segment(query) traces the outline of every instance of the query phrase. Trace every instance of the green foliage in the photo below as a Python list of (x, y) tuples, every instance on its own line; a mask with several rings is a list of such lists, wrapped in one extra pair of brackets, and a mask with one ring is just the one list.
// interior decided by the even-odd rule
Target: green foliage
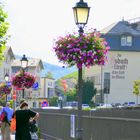
[(58, 97), (57, 96), (53, 96), (53, 97), (48, 99), (49, 101), (49, 105), (52, 106), (57, 106)]
[(39, 140), (42, 140), (40, 139), (41, 137), (41, 130), (42, 129), (38, 128), (38, 136)]
[(133, 94), (138, 95), (139, 95), (140, 91), (139, 92), (140, 86), (140, 80), (136, 80), (134, 81), (133, 90)]
[(5, 106), (6, 104), (6, 103), (5, 99), (0, 99), (0, 106)]
[(89, 105), (93, 104), (92, 99), (96, 94), (96, 88), (94, 87), (94, 83), (93, 82), (88, 80), (89, 81), (83, 81), (83, 90), (82, 103), (85, 104), (89, 104)]
[(14, 101), (13, 100), (9, 100), (10, 104), (10, 107), (13, 108), (14, 106)]
[(53, 79), (53, 74), (50, 72), (46, 72), (48, 73), (44, 76), (47, 78)]
[(91, 110), (90, 106), (89, 108), (84, 108), (83, 110), (87, 111)]
[(73, 78), (77, 80), (78, 78), (78, 71), (74, 72), (63, 77), (61, 78), (64, 79), (68, 79)]
[(68, 102), (71, 101), (77, 101), (77, 96), (76, 89), (74, 89), (70, 90), (70, 91), (66, 93), (66, 97)]
[(67, 90), (65, 91), (70, 92), (72, 91), (69, 91), (74, 89), (74, 87), (70, 85), (76, 85), (77, 84), (78, 72), (76, 72), (78, 71), (74, 72), (65, 76), (61, 78), (56, 81), (56, 85), (63, 91), (64, 90), (64, 86), (62, 81), (65, 80), (66, 80), (66, 82)]
[(9, 28), (9, 24), (8, 21), (7, 23), (5, 19), (7, 18), (7, 14), (3, 11), (3, 6), (0, 6), (0, 65), (4, 59), (3, 53), (6, 48), (6, 44), (7, 40), (9, 37), (7, 34), (8, 28)]

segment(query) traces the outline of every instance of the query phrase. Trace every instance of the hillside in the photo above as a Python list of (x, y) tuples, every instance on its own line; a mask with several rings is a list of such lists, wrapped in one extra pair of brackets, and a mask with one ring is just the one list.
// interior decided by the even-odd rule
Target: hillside
[(73, 72), (64, 76), (57, 80), (56, 84), (59, 88), (60, 89), (63, 91), (64, 89), (64, 85), (62, 81), (65, 80), (66, 85), (67, 89), (66, 87), (67, 91), (68, 91), (75, 88), (77, 84), (78, 75), (78, 71), (74, 71), (76, 72)]
[[(63, 67), (51, 64), (44, 61), (43, 60), (44, 69), (41, 73), (42, 76), (44, 76), (48, 73), (46, 72), (51, 72), (53, 76), (53, 78), (57, 80), (58, 79), (62, 77), (72, 73), (76, 71), (77, 71), (76, 67), (65, 68), (67, 67), (63, 68)], [(16, 59), (21, 59), (22, 57), (23, 56), (17, 55), (15, 55)]]
[(62, 77), (64, 79), (72, 79), (70, 78), (77, 80), (78, 78), (78, 71), (75, 71)]
[(43, 62), (44, 68), (44, 70), (42, 72), (42, 76), (44, 76), (47, 72), (51, 72), (54, 78), (57, 79), (58, 79), (72, 73), (76, 71), (77, 70), (76, 67), (65, 68), (55, 65), (45, 62)]

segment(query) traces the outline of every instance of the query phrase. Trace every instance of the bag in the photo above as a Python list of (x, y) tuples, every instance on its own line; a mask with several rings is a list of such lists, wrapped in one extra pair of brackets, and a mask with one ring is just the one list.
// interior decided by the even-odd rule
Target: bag
[(4, 122), (5, 118), (5, 112), (3, 111), (0, 116), (0, 121), (3, 122)]
[(15, 117), (11, 119), (10, 128), (11, 132), (15, 132), (16, 130), (16, 118)]
[(2, 126), (3, 122), (1, 120), (0, 123), (0, 128)]
[(32, 132), (34, 133), (30, 132), (31, 138), (31, 140), (38, 140), (38, 135), (34, 132)]
[(1, 113), (0, 120), (2, 122), (7, 122), (10, 126), (10, 124), (7, 117), (7, 113), (3, 108), (3, 112)]
[(29, 131), (33, 133), (38, 131), (38, 128), (35, 120), (33, 120), (29, 122)]

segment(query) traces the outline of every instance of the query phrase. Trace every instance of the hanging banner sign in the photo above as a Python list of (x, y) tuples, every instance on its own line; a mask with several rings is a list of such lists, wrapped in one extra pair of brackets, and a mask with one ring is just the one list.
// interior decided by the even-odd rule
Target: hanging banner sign
[(75, 138), (75, 115), (72, 114), (70, 117), (70, 136), (73, 138)]

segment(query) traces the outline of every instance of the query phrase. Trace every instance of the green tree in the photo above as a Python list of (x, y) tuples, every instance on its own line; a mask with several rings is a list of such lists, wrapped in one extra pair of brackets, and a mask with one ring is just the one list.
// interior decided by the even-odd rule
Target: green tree
[(44, 76), (47, 78), (51, 78), (49, 79), (53, 78), (53, 74), (50, 72), (46, 72), (48, 73)]
[(92, 81), (86, 80), (88, 81), (83, 81), (83, 90), (82, 103), (92, 105), (93, 103), (92, 104), (92, 99), (96, 94), (96, 87), (95, 89), (94, 84)]
[(53, 97), (48, 99), (49, 101), (49, 105), (52, 106), (57, 106), (58, 97), (57, 96), (53, 96)]
[(136, 80), (134, 81), (133, 90), (133, 94), (137, 95), (136, 96), (136, 104), (138, 104), (138, 96), (140, 93), (139, 89), (140, 87), (140, 80)]
[(7, 16), (8, 15), (4, 12), (3, 7), (4, 6), (0, 5), (0, 65), (4, 59), (4, 58), (3, 54), (5, 49), (6, 49), (6, 43), (9, 37), (7, 34), (8, 28), (9, 28), (9, 24), (6, 20)]
[(66, 93), (66, 98), (68, 102), (73, 101), (77, 101), (77, 96), (76, 89), (72, 89), (67, 92)]

